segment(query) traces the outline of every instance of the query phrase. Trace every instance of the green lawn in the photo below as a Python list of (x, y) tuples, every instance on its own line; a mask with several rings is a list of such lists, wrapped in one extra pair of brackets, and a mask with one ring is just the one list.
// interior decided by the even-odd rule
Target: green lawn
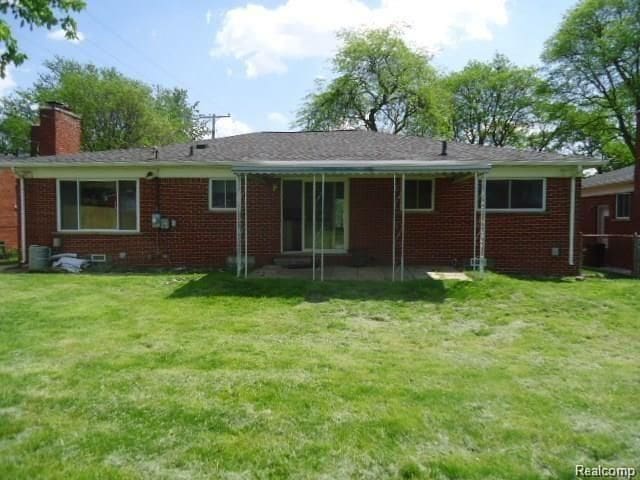
[(584, 282), (520, 280), (494, 274), (474, 283), (409, 282), (405, 284), (238, 280), (225, 274), (53, 275), (0, 273), (0, 479), (74, 478), (363, 478), (508, 479), (573, 478), (574, 465), (638, 465), (640, 449), (640, 282), (627, 279), (591, 278)]

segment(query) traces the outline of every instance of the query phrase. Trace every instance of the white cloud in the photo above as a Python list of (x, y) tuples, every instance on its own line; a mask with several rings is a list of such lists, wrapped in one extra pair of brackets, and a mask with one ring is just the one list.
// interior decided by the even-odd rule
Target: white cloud
[(277, 126), (285, 126), (288, 124), (288, 120), (286, 116), (283, 114), (279, 112), (270, 112), (267, 116), (268, 121), (273, 124)]
[(219, 138), (248, 133), (252, 132), (253, 130), (249, 125), (241, 121), (230, 118), (224, 118), (216, 120), (216, 138)]
[(9, 93), (16, 85), (16, 83), (12, 76), (13, 67), (8, 67), (5, 71), (5, 77), (0, 79), (0, 97), (1, 97)]
[(375, 6), (369, 6), (362, 0), (282, 0), (278, 6), (271, 8), (252, 3), (226, 11), (222, 18), (222, 25), (216, 34), (214, 47), (210, 50), (213, 56), (231, 56), (245, 63), (246, 76), (253, 77), (265, 74), (286, 72), (288, 61), (309, 58), (321, 58), (330, 56), (336, 47), (335, 33), (344, 28), (380, 27), (395, 25), (405, 27), (405, 38), (412, 46), (433, 50), (465, 40), (491, 40), (493, 26), (507, 24), (506, 0), (379, 0)]
[(73, 39), (68, 39), (65, 35), (65, 31), (61, 29), (50, 31), (47, 35), (48, 38), (55, 41), (67, 41), (76, 44), (80, 43), (85, 40), (85, 35), (79, 31), (77, 33), (77, 38)]
[(207, 11), (205, 15), (205, 19), (208, 26), (211, 22), (213, 15), (212, 11), (210, 9), (208, 10)]

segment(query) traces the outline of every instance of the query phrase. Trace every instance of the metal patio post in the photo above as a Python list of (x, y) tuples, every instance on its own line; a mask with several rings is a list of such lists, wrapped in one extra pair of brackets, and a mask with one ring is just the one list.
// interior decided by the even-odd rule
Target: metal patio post
[(316, 274), (316, 266), (315, 262), (316, 256), (316, 176), (314, 173), (313, 177), (312, 192), (312, 280), (315, 280)]
[(392, 227), (392, 281), (395, 281), (395, 275), (396, 253), (396, 220), (397, 186), (397, 176), (398, 175), (394, 174), (393, 179), (393, 197), (392, 210), (393, 208), (392, 217), (393, 222)]
[(244, 176), (244, 277), (247, 278), (248, 248), (248, 219), (247, 204), (248, 194), (247, 173)]
[(242, 256), (241, 247), (241, 225), (242, 203), (242, 198), (241, 191), (242, 185), (240, 176), (236, 174), (236, 275), (238, 279), (240, 277), (241, 269), (241, 260)]
[(404, 281), (404, 260), (405, 228), (405, 207), (404, 203), (405, 199), (405, 174), (402, 174), (401, 200), (401, 260), (400, 271), (401, 281)]
[(322, 176), (321, 189), (321, 265), (320, 269), (321, 275), (321, 281), (324, 281), (324, 223), (325, 219), (324, 215), (325, 191), (325, 175), (323, 172)]

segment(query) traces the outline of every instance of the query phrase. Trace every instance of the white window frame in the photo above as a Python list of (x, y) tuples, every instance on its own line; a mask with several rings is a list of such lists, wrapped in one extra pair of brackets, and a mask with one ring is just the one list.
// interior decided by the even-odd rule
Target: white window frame
[[(236, 213), (236, 206), (230, 207), (212, 207), (212, 185), (214, 181), (220, 181), (227, 182), (232, 181), (235, 183), (236, 181), (235, 177), (212, 177), (208, 179), (208, 210), (211, 212), (221, 212)], [(226, 201), (226, 183), (225, 184), (225, 203)], [(234, 200), (236, 197), (234, 194)]]
[[(617, 193), (615, 196), (615, 200), (616, 206), (615, 204), (616, 214), (615, 219), (618, 220), (630, 220), (632, 204), (632, 192), (620, 192), (622, 193)], [(629, 196), (629, 215), (625, 216), (619, 216), (618, 211), (618, 197), (623, 196), (621, 195)]]
[[(56, 198), (57, 232), (64, 233), (75, 233), (79, 234), (90, 233), (100, 233), (123, 234), (123, 235), (140, 233), (140, 183), (138, 178), (122, 178), (59, 178), (56, 182)], [(116, 229), (85, 229), (81, 228), (80, 215), (80, 182), (116, 182)], [(119, 181), (136, 181), (136, 229), (120, 229), (119, 222), (120, 222), (119, 207)], [(76, 182), (77, 219), (78, 229), (63, 229), (61, 223), (61, 207), (60, 182)]]
[[(402, 209), (407, 213), (418, 212), (433, 212), (435, 209), (435, 198), (436, 182), (434, 178), (429, 178), (409, 177), (405, 179), (405, 185), (403, 185), (402, 200)], [(405, 203), (406, 201), (406, 181), (427, 181), (431, 182), (431, 208), (414, 208), (406, 207)]]
[[(524, 180), (529, 181), (542, 181), (542, 208), (492, 208), (486, 207), (486, 212), (491, 213), (544, 213), (547, 209), (547, 178), (532, 178), (520, 177), (498, 178), (492, 178), (487, 178), (487, 184), (491, 181), (509, 181), (509, 188), (508, 195), (509, 203), (511, 200), (511, 182), (514, 181)], [(480, 211), (477, 204), (478, 200), (474, 200), (476, 211)]]

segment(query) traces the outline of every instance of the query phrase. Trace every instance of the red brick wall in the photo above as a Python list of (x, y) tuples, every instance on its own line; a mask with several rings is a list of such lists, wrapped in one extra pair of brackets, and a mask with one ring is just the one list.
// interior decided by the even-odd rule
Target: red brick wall
[[(405, 259), (406, 263), (439, 265), (462, 264), (473, 255), (473, 181), (456, 182), (446, 179), (436, 179), (434, 212), (405, 212)], [(387, 264), (391, 262), (392, 254), (392, 214), (393, 183), (392, 179), (362, 179), (354, 178), (350, 183), (351, 214), (350, 219), (350, 248), (364, 250), (372, 257), (374, 262)]]
[(17, 179), (9, 169), (0, 169), (0, 241), (4, 241), (9, 248), (14, 249), (18, 247), (18, 233), (17, 229), (18, 225), (17, 210), (17, 196), (16, 183)]
[[(157, 180), (140, 180), (141, 210), (141, 233), (129, 235), (83, 234), (56, 234), (56, 185), (53, 179), (26, 179), (27, 231), (27, 244), (51, 245), (54, 235), (63, 239), (62, 251), (82, 253), (106, 253), (113, 256), (113, 262), (144, 266), (222, 266), (226, 257), (235, 253), (235, 214), (208, 211), (208, 181), (204, 179), (174, 179), (160, 179), (160, 212), (177, 221), (177, 229), (165, 232), (152, 229), (150, 218), (155, 209)], [(513, 214), (491, 213), (487, 215), (487, 257), (495, 261), (495, 269), (506, 272), (564, 275), (576, 273), (577, 268), (568, 266), (569, 200), (570, 179), (549, 179), (547, 185), (547, 211), (540, 214)], [(473, 180), (437, 179), (435, 212), (406, 213), (405, 254), (407, 263), (438, 265), (463, 264), (473, 255)], [(378, 263), (389, 263), (391, 256), (392, 181), (388, 179), (355, 179), (350, 180), (350, 248), (365, 250)], [(256, 256), (259, 264), (270, 263), (280, 252), (280, 196), (279, 179), (255, 177), (249, 181), (249, 254)], [(551, 256), (552, 247), (560, 247), (560, 257)], [(119, 252), (127, 252), (126, 260), (119, 259)]]
[[(587, 234), (597, 234), (597, 209), (599, 205), (608, 205), (610, 214), (605, 223), (605, 234), (614, 234), (629, 235), (634, 233), (633, 222), (629, 220), (619, 220), (615, 218), (616, 206), (616, 194), (581, 198), (581, 232)], [(618, 238), (612, 237), (607, 240), (607, 248), (604, 259), (604, 265), (620, 268), (631, 269), (633, 258), (633, 243), (631, 238)], [(600, 238), (585, 238), (583, 244), (585, 251), (585, 265), (595, 265), (596, 261), (590, 247), (597, 243), (602, 243), (604, 239)]]
[[(495, 268), (500, 271), (509, 272), (530, 272), (548, 275), (569, 275), (576, 274), (579, 255), (579, 243), (578, 236), (580, 221), (579, 209), (580, 195), (580, 181), (576, 179), (576, 215), (575, 222), (574, 267), (568, 266), (570, 202), (570, 178), (548, 178), (547, 182), (546, 213), (495, 213), (487, 214), (487, 238), (486, 257), (495, 260)], [(550, 253), (554, 247), (560, 248), (560, 255), (555, 257)]]
[[(518, 273), (522, 272), (549, 275), (569, 275), (577, 273), (577, 266), (568, 266), (570, 179), (554, 178), (547, 180), (547, 211), (543, 213), (487, 213), (486, 257), (494, 262), (496, 271)], [(410, 264), (445, 265), (464, 265), (473, 255), (473, 201), (474, 193), (473, 180), (458, 181), (444, 178), (436, 179), (435, 192), (435, 210), (431, 212), (407, 212), (405, 218), (405, 260)], [(391, 262), (392, 230), (392, 179), (356, 179), (350, 181), (351, 215), (350, 220), (350, 247), (365, 250), (378, 264)], [(578, 235), (579, 215), (576, 216), (575, 264), (578, 259)], [(560, 248), (560, 256), (552, 256), (552, 247)], [(576, 191), (577, 203), (579, 199), (580, 184), (577, 180)]]
[[(56, 234), (56, 181), (52, 179), (26, 179), (27, 244), (52, 245), (54, 236), (62, 239), (62, 251), (82, 254), (103, 253), (110, 255), (113, 263), (140, 266), (180, 266), (223, 267), (226, 256), (234, 254), (236, 241), (235, 212), (213, 212), (208, 210), (208, 179), (179, 179), (173, 178), (156, 180), (140, 180), (140, 222), (141, 232), (137, 234), (95, 234), (74, 233)], [(270, 263), (280, 249), (280, 236), (279, 189), (274, 191), (272, 184), (257, 179), (249, 181), (249, 255), (256, 255), (260, 263)], [(177, 228), (167, 231), (160, 231), (151, 227), (151, 215), (156, 209), (156, 182), (159, 182), (160, 213), (177, 221)], [(125, 259), (120, 258), (121, 251), (127, 254)], [(259, 208), (262, 214), (252, 213)]]

